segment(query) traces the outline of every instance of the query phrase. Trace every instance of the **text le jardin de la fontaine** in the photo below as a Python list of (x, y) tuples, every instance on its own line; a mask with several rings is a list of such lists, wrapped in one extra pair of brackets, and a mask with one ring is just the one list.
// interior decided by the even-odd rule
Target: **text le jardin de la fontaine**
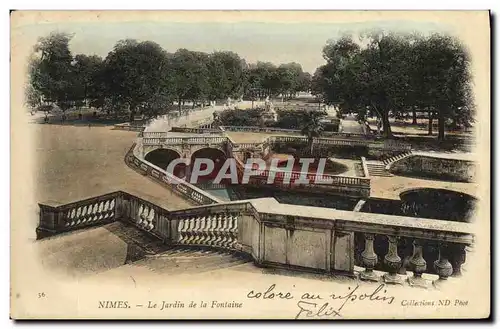
[[(296, 301), (296, 319), (305, 318), (327, 318), (342, 317), (341, 313), (349, 304), (353, 304), (359, 302), (367, 302), (379, 305), (388, 305), (397, 303), (404, 307), (447, 307), (451, 306), (460, 307), (468, 306), (468, 301), (460, 299), (450, 300), (452, 299), (420, 300), (404, 299), (396, 302), (396, 298), (388, 293), (388, 287), (384, 284), (380, 284), (376, 288), (367, 290), (363, 293), (359, 286), (349, 287), (344, 292), (336, 293), (304, 293), (296, 296), (292, 291), (278, 291), (274, 283), (267, 288), (261, 291), (255, 290), (251, 290), (246, 294), (245, 299), (254, 301), (263, 300), (269, 301), (278, 300), (291, 300)], [(165, 311), (182, 308), (228, 309), (237, 308), (243, 308), (244, 302), (238, 301), (224, 301), (218, 300), (196, 301), (193, 300), (184, 302), (178, 300), (170, 301), (148, 301), (142, 304), (133, 304), (129, 301), (121, 300), (100, 300), (98, 307), (107, 309), (114, 308), (134, 308), (151, 309)]]

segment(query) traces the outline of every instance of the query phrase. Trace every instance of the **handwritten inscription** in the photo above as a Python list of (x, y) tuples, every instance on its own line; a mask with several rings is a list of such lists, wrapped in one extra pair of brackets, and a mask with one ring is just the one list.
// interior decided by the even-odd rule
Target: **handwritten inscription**
[(292, 291), (278, 291), (274, 283), (266, 289), (262, 291), (251, 290), (247, 295), (247, 298), (252, 299), (275, 300), (297, 300), (298, 311), (295, 317), (296, 319), (305, 318), (326, 318), (341, 317), (341, 312), (348, 304), (360, 301), (368, 301), (373, 303), (392, 304), (396, 298), (387, 294), (387, 290), (385, 285), (381, 284), (374, 289), (372, 289), (367, 292), (362, 292), (359, 285), (352, 287), (348, 287), (347, 291), (324, 294), (312, 293), (307, 292), (302, 294), (296, 298)]
[(292, 293), (288, 292), (274, 292), (275, 286), (277, 285), (273, 284), (264, 292), (255, 292), (254, 290), (250, 291), (247, 295), (247, 298), (264, 299), (293, 299)]

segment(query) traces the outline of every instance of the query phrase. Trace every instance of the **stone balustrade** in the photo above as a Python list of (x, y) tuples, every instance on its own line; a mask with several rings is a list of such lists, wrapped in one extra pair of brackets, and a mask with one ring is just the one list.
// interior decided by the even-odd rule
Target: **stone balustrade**
[[(203, 145), (208, 147), (216, 145), (220, 149), (224, 150), (229, 157), (238, 158), (238, 152), (248, 149), (257, 150), (265, 153), (272, 149), (272, 145), (276, 143), (296, 142), (308, 143), (307, 137), (301, 136), (271, 136), (261, 143), (236, 143), (227, 135), (187, 137), (167, 137), (167, 132), (144, 132), (138, 143), (138, 148), (145, 146), (150, 148), (156, 146), (162, 147), (170, 145)], [(367, 171), (364, 167), (365, 177), (358, 177), (323, 175), (329, 182), (328, 184), (316, 182), (316, 176), (307, 175), (310, 184), (295, 184), (295, 180), (302, 176), (300, 172), (284, 173), (277, 169), (275, 173), (274, 185), (280, 188), (297, 188), (320, 192), (342, 193), (366, 197), (370, 196), (370, 179)], [(187, 197), (198, 204), (209, 204), (218, 202), (207, 193), (184, 181), (179, 182), (175, 176), (169, 174), (147, 162), (138, 156), (137, 159), (132, 159), (128, 163), (132, 166), (139, 169), (146, 175), (152, 175), (155, 179), (172, 188), (177, 192)], [(316, 138), (312, 141), (316, 145), (349, 146), (354, 147), (358, 146), (379, 145), (376, 150), (382, 150), (386, 147), (405, 148), (405, 145), (397, 142), (384, 142), (380, 143), (361, 139)], [(259, 176), (252, 176), (248, 183), (255, 185), (262, 185), (267, 184), (267, 177), (272, 173), (264, 169)], [(238, 163), (240, 170), (244, 164)], [(176, 184), (170, 184), (166, 181), (170, 182), (174, 180)], [(291, 181), (287, 183), (289, 175)]]
[(221, 214), (217, 215), (185, 218), (178, 221), (178, 236), (177, 243), (181, 245), (200, 246), (211, 246), (226, 249), (238, 250), (238, 242), (237, 238), (238, 224), (238, 216), (230, 214)]
[(121, 192), (120, 207), (121, 205), (120, 219), (133, 224), (139, 228), (163, 240), (164, 242), (169, 243), (170, 231), (169, 211), (158, 206), (141, 198), (137, 197), (125, 192)]
[(172, 127), (171, 132), (189, 133), (200, 134), (220, 134), (224, 131), (222, 129), (208, 128), (201, 128), (181, 127)]
[[(345, 139), (336, 137), (341, 135), (336, 133), (335, 138), (313, 138), (313, 145), (355, 146), (364, 146), (379, 150), (397, 150), (406, 151), (411, 149), (411, 145), (403, 142), (387, 140), (385, 141), (371, 141), (364, 138)], [(142, 132), (143, 145), (154, 145), (193, 144), (222, 143), (228, 142), (228, 136), (211, 136), (189, 137), (169, 137), (168, 132)], [(263, 143), (232, 143), (240, 147), (244, 144), (247, 147), (262, 146), (263, 144), (270, 145), (274, 143), (293, 142), (308, 143), (307, 137), (301, 136), (269, 136)], [(175, 128), (188, 131), (192, 129), (192, 132), (215, 132), (219, 133), (223, 131), (215, 129), (185, 128)], [(221, 126), (226, 131), (228, 131), (229, 126)], [(343, 137), (349, 137), (348, 134)]]
[[(309, 174), (305, 174), (295, 171), (271, 170), (268, 169), (264, 170), (255, 170), (256, 176), (250, 176), (248, 180), (248, 184), (257, 185), (264, 185), (268, 184), (268, 179), (271, 174), (275, 177), (272, 181), (274, 186), (286, 189), (299, 189), (320, 192), (339, 193), (366, 197), (370, 196), (371, 185), (369, 177), (360, 177), (340, 176), (324, 174), (323, 175)], [(244, 170), (246, 165), (235, 155), (236, 165), (240, 179), (243, 177)], [(308, 183), (297, 183), (299, 179), (308, 181)]]
[[(406, 151), (411, 150), (411, 145), (407, 143), (398, 141), (387, 140), (381, 141), (374, 141), (363, 139), (357, 138), (353, 139), (353, 138), (348, 139), (340, 138), (334, 137), (336, 138), (313, 138), (313, 145), (351, 146), (363, 146), (374, 149), (379, 150)], [(307, 137), (301, 136), (271, 136), (265, 141), (269, 143), (273, 143), (296, 142), (307, 143), (308, 141)]]
[[(453, 275), (459, 275), (467, 252), (474, 242), (471, 224), (429, 219), (335, 210), (336, 209), (281, 204), (272, 198), (265, 198), (194, 207), (175, 211), (169, 211), (125, 192), (119, 191), (112, 193), (60, 206), (40, 205), (40, 222), (37, 230), (38, 238), (95, 225), (100, 225), (116, 220), (129, 222), (169, 245), (200, 246), (226, 249), (245, 253), (252, 256), (256, 264), (263, 266), (359, 276), (361, 280), (382, 281), (388, 284), (406, 284), (426, 288), (431, 287), (430, 278), (437, 287)], [(438, 245), (438, 253), (430, 265), (425, 253), (429, 244)], [(378, 251), (373, 244), (381, 237), (386, 245)], [(411, 250), (399, 248), (402, 240), (411, 241)], [(402, 272), (405, 258), (411, 274)], [(356, 258), (361, 258), (360, 270), (355, 270)], [(435, 275), (435, 280), (429, 275), (423, 276), (424, 272)], [(361, 240), (355, 238), (361, 236)]]
[(125, 161), (129, 167), (143, 174), (148, 176), (157, 182), (169, 188), (175, 192), (185, 197), (196, 204), (204, 205), (208, 204), (219, 203), (222, 201), (209, 193), (208, 193), (164, 170), (144, 160), (137, 155), (138, 149), (135, 143), (125, 156)]
[(172, 145), (183, 144), (196, 145), (215, 144), (226, 143), (227, 141), (226, 137), (218, 136), (211, 136), (189, 137), (167, 137), (167, 133), (149, 132), (144, 132), (142, 140), (143, 145)]
[[(302, 134), (301, 130), (297, 129), (290, 129), (270, 127), (246, 126), (219, 126), (226, 131), (239, 132), (267, 133), (276, 133), (285, 134), (300, 135)], [(349, 133), (329, 131), (322, 131), (324, 136), (338, 137), (349, 138), (354, 138), (370, 140), (375, 140), (377, 137), (373, 135), (368, 135), (356, 133)]]
[(40, 224), (37, 230), (37, 237), (50, 236), (57, 232), (58, 233), (111, 222), (115, 220), (117, 213), (118, 200), (120, 193), (116, 192), (67, 204), (61, 206), (44, 204), (39, 204), (40, 212)]

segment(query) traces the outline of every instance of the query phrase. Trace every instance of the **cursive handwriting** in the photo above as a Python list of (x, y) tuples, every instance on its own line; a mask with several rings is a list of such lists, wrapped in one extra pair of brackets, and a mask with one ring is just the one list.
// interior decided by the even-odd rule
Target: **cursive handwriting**
[(332, 316), (334, 317), (338, 316), (339, 317), (341, 316), (338, 310), (337, 310), (327, 302), (323, 304), (318, 307), (318, 304), (301, 300), (296, 304), (300, 309), (295, 318), (295, 319), (299, 319), (302, 314), (308, 318), (315, 318), (328, 317)]
[[(385, 284), (381, 284), (370, 293), (358, 293), (359, 285), (357, 285), (353, 290), (350, 286), (347, 293), (343, 294), (335, 294), (333, 293), (328, 296), (330, 301), (323, 303), (315, 303), (311, 301), (306, 301), (303, 299), (323, 299), (318, 295), (312, 295), (307, 293), (302, 295), (302, 299), (297, 304), (299, 311), (296, 315), (295, 319), (299, 319), (300, 317), (313, 318), (341, 317), (340, 312), (348, 302), (364, 301), (381, 302), (389, 304), (393, 303), (395, 298), (392, 296), (383, 295), (388, 292), (385, 288)], [(340, 304), (335, 306), (333, 301), (340, 301)]]
[(286, 290), (282, 291), (277, 291), (276, 284), (272, 284), (266, 290), (252, 290), (245, 296), (249, 299), (268, 300), (297, 300), (298, 313), (296, 314), (295, 319), (304, 318), (324, 318), (341, 317), (341, 312), (347, 304), (359, 301), (365, 301), (388, 304), (392, 304), (396, 300), (394, 296), (387, 295), (386, 284), (381, 284), (371, 291), (367, 292), (361, 292), (360, 286), (348, 287), (346, 292), (342, 293), (331, 293), (328, 295), (308, 292), (298, 295), (296, 299), (291, 291)]
[(377, 301), (385, 302), (390, 305), (394, 300), (394, 296), (380, 296), (388, 292), (385, 288), (385, 284), (380, 284), (374, 291), (368, 294), (367, 293), (361, 294), (356, 293), (360, 285), (357, 285), (352, 291), (350, 286), (348, 289), (350, 292), (344, 296), (340, 295), (331, 294), (329, 297), (334, 300), (342, 300), (344, 301), (338, 310), (340, 311), (348, 302), (353, 302), (357, 300), (362, 300)]
[(277, 285), (273, 284), (263, 293), (259, 292), (254, 292), (254, 290), (252, 290), (247, 294), (247, 298), (251, 299), (253, 298), (258, 299), (262, 298), (263, 299), (294, 299), (293, 295), (289, 292), (276, 292), (278, 293), (273, 292), (276, 286)]

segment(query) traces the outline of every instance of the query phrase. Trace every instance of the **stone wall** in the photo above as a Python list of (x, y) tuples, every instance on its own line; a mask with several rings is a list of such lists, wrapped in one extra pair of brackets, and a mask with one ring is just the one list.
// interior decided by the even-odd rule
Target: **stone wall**
[[(360, 156), (364, 156), (368, 157), (369, 151), (369, 147), (365, 145), (331, 145), (315, 144), (313, 148), (313, 156), (323, 157), (336, 156), (344, 158), (359, 159)], [(271, 148), (276, 153), (294, 153), (298, 156), (310, 156), (310, 149), (306, 141), (298, 140), (297, 141), (273, 142)]]
[(450, 159), (446, 159), (428, 156), (414, 155), (395, 162), (390, 166), (389, 171), (394, 174), (398, 175), (428, 178), (434, 178), (440, 180), (446, 180), (462, 182), (474, 182), (476, 175), (476, 166), (474, 162), (465, 160)]

